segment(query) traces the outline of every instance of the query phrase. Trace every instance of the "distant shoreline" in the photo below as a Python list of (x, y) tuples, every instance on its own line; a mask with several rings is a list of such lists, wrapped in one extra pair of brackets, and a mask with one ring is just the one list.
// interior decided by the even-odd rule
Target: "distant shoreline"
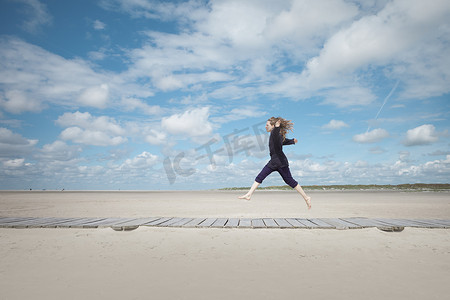
[[(407, 191), (418, 192), (422, 191), (443, 192), (450, 192), (450, 184), (432, 184), (416, 183), (414, 184), (382, 185), (373, 184), (367, 185), (302, 185), (303, 189), (310, 191), (356, 191), (354, 192), (363, 191)], [(22, 192), (60, 193), (64, 192), (69, 193), (104, 193), (111, 192), (134, 193), (144, 193), (148, 192), (157, 193), (176, 192), (180, 193), (185, 192), (197, 192), (220, 191), (242, 191), (247, 190), (251, 187), (227, 187), (225, 188), (219, 188), (195, 190), (128, 190), (124, 189), (112, 190), (91, 190), (51, 189), (40, 189), (8, 190), (0, 190), (0, 193), (17, 192)], [(263, 191), (287, 191), (293, 189), (289, 186), (286, 185), (282, 186), (267, 186), (259, 187), (258, 190)]]
[[(385, 185), (320, 185), (310, 185), (302, 186), (304, 190), (315, 191), (450, 191), (450, 184), (431, 184), (418, 183), (414, 184)], [(285, 185), (283, 186), (276, 186), (260, 187), (257, 189), (264, 190), (291, 190), (291, 187)], [(230, 188), (223, 188), (219, 190), (246, 190), (251, 187), (232, 187)]]

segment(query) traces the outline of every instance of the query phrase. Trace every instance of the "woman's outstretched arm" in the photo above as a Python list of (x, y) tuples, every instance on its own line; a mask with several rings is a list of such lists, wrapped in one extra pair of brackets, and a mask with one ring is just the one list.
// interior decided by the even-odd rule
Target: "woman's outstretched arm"
[(296, 143), (297, 141), (297, 139), (293, 138), (295, 139), (291, 139), (285, 138), (284, 142), (283, 140), (283, 145), (291, 145)]

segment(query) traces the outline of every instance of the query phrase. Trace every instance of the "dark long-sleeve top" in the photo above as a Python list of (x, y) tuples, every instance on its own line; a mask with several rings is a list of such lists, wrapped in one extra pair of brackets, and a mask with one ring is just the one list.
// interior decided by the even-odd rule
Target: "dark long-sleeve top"
[(269, 147), (271, 159), (267, 164), (268, 167), (274, 170), (285, 167), (289, 165), (287, 158), (283, 152), (282, 147), (284, 145), (288, 145), (295, 144), (294, 139), (289, 139), (285, 138), (283, 142), (283, 137), (280, 132), (280, 127), (274, 127), (270, 134), (269, 143)]

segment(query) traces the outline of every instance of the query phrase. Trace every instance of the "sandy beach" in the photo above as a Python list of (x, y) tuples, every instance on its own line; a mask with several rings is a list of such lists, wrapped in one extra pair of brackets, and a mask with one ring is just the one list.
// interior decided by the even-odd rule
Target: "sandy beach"
[[(401, 232), (384, 232), (374, 228), (346, 230), (311, 229), (231, 229), (159, 228), (142, 226), (134, 231), (116, 232), (109, 228), (87, 229), (0, 229), (0, 299), (276, 299), (285, 298), (337, 299), (444, 299), (450, 292), (450, 229), (421, 229), (407, 228)], [(0, 192), (0, 217), (148, 217), (152, 216), (185, 217), (280, 217), (317, 218), (348, 217), (386, 218), (423, 218), (450, 219), (450, 192), (311, 192), (313, 207), (309, 212), (299, 195), (291, 191), (257, 191), (251, 201), (237, 200), (238, 192), (227, 191), (175, 192)]]

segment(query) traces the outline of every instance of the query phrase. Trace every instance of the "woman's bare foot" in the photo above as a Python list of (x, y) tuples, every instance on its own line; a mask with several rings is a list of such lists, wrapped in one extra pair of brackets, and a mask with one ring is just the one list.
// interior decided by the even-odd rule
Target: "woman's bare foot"
[(311, 209), (311, 197), (307, 197), (306, 196), (305, 201), (308, 207), (308, 210)]
[(240, 196), (237, 198), (241, 199), (250, 200), (251, 198), (251, 196), (250, 196), (246, 194), (247, 195)]

